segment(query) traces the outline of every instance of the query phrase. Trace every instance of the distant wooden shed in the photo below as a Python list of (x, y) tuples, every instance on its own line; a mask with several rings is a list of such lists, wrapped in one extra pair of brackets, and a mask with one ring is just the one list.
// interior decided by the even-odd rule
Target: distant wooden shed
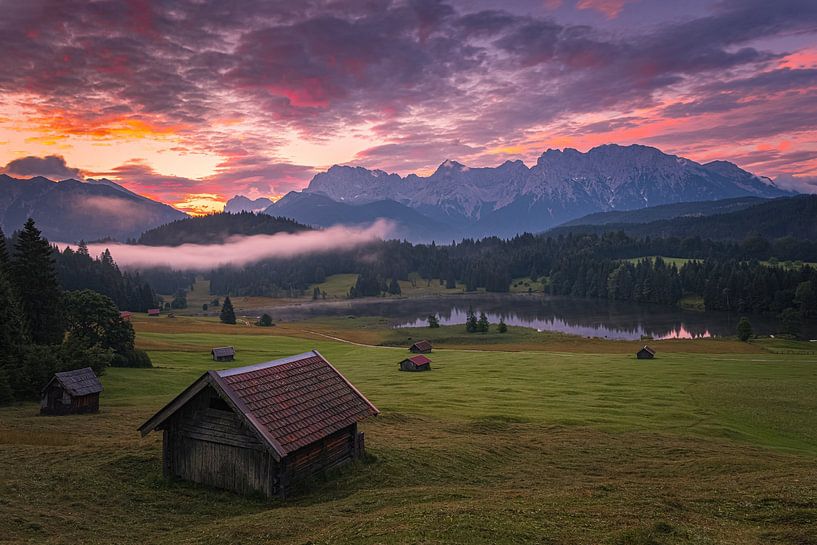
[(99, 412), (99, 395), (103, 388), (98, 378), (90, 367), (56, 373), (43, 389), (41, 393), (41, 414), (52, 415), (58, 415), (88, 413)]
[(287, 358), (224, 371), (208, 371), (138, 429), (143, 436), (155, 430), (163, 431), (163, 474), (169, 478), (179, 478), (245, 494), (254, 493), (285, 497), (295, 483), (362, 456), (364, 449), (364, 435), (358, 432), (358, 421), (380, 413), (358, 390), (316, 350)]
[(233, 361), (235, 357), (235, 349), (231, 345), (226, 347), (217, 347), (212, 349), (211, 353), (213, 360), (218, 361)]
[(636, 353), (637, 359), (653, 359), (656, 353), (655, 350), (650, 347), (645, 345)]
[(427, 357), (423, 355), (417, 355), (405, 359), (400, 362), (400, 371), (427, 371), (431, 370), (431, 360)]
[(151, 317), (160, 315), (160, 309), (158, 308), (151, 308), (153, 309), (148, 309), (147, 312), (148, 316), (152, 316)]
[(427, 340), (420, 340), (411, 345), (409, 349), (412, 353), (420, 354), (431, 353), (432, 351), (432, 343)]

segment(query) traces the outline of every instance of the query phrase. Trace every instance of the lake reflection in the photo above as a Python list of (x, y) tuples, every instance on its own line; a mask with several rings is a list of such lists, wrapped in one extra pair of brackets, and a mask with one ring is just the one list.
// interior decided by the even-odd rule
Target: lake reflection
[[(695, 312), (667, 306), (537, 295), (495, 294), (478, 294), (407, 299), (381, 299), (332, 301), (269, 309), (275, 320), (295, 320), (318, 316), (376, 316), (388, 318), (394, 327), (421, 327), (427, 325), (426, 319), (429, 314), (436, 314), (441, 324), (465, 324), (468, 309), (472, 308), (476, 313), (485, 312), (492, 325), (502, 319), (509, 325), (528, 327), (543, 331), (553, 331), (588, 337), (598, 337), (623, 340), (632, 340), (647, 337), (658, 339), (680, 338), (685, 339), (735, 335), (739, 315), (722, 312)], [(774, 333), (777, 325), (775, 320), (757, 316), (749, 316), (756, 334), (764, 335)], [(813, 323), (803, 330), (814, 339), (815, 328)]]

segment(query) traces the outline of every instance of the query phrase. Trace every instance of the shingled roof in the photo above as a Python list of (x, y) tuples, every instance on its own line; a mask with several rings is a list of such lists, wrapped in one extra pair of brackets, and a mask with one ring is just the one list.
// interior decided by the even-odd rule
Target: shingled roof
[(217, 358), (224, 357), (235, 356), (235, 349), (231, 345), (226, 347), (217, 347), (212, 349), (211, 352), (212, 356)]
[(164, 408), (140, 427), (139, 431), (144, 435), (157, 428), (196, 394), (208, 385), (212, 386), (232, 407), (279, 459), (300, 448), (367, 417), (378, 414), (379, 410), (316, 350), (287, 358), (223, 371), (209, 371)]
[(45, 390), (55, 380), (72, 396), (83, 396), (103, 391), (102, 385), (92, 369), (89, 367), (86, 368), (56, 373), (43, 390)]
[(420, 340), (411, 345), (410, 350), (413, 349), (423, 352), (430, 352), (432, 349), (432, 345), (430, 341), (426, 340)]
[(427, 357), (423, 355), (418, 355), (407, 358), (407, 360), (412, 362), (416, 366), (422, 366), (431, 363), (431, 360)]

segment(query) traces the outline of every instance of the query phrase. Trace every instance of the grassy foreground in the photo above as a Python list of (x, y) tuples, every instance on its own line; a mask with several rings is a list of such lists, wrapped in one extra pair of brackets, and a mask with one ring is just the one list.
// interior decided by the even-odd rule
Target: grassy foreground
[[(156, 369), (111, 369), (103, 378), (102, 413), (89, 417), (38, 417), (36, 404), (0, 409), (0, 543), (234, 543), (251, 544), (506, 543), (635, 545), (784, 543), (817, 544), (817, 355), (775, 354), (757, 347), (750, 353), (661, 352), (654, 362), (638, 362), (628, 353), (617, 353), (618, 343), (599, 341), (593, 353), (570, 350), (569, 344), (540, 345), (537, 352), (487, 351), (465, 344), (433, 353), (434, 371), (412, 375), (396, 371), (402, 348), (360, 346), (309, 336), (320, 324), (266, 330), (183, 319), (160, 322), (137, 321), (138, 343), (151, 352)], [(363, 425), (371, 460), (346, 469), (285, 503), (248, 498), (185, 483), (162, 481), (160, 437), (138, 438), (137, 426), (211, 365), (209, 347), (225, 344), (237, 346), (239, 366), (317, 348), (380, 408), (383, 414)], [(687, 346), (711, 346), (687, 340)]]

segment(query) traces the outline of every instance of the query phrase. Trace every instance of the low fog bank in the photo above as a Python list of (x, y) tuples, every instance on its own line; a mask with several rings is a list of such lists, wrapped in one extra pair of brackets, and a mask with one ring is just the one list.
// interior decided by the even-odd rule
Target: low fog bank
[[(382, 219), (368, 226), (360, 227), (336, 226), (325, 229), (292, 234), (288, 233), (232, 237), (222, 244), (185, 244), (178, 246), (151, 246), (114, 243), (88, 243), (88, 252), (95, 257), (109, 249), (115, 262), (122, 268), (133, 269), (167, 267), (177, 270), (203, 271), (229, 265), (241, 266), (272, 258), (288, 258), (309, 254), (351, 249), (387, 237), (392, 229), (392, 224)], [(62, 243), (59, 247), (76, 246)]]

